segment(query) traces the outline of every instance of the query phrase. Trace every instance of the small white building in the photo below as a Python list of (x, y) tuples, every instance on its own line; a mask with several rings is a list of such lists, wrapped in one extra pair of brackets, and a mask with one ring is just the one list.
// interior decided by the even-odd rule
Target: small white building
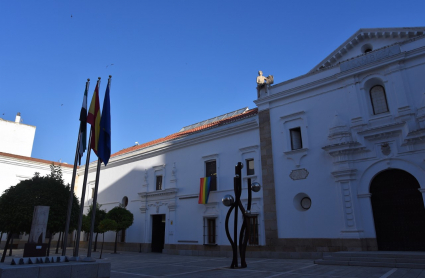
[[(53, 163), (58, 166), (61, 166), (63, 177), (65, 184), (71, 183), (73, 165), (35, 158), (31, 157), (32, 148), (33, 144), (35, 131), (36, 127), (30, 125), (22, 124), (20, 120), (20, 113), (17, 114), (15, 122), (0, 119), (0, 196), (7, 189), (19, 183), (20, 181), (32, 178), (37, 171), (42, 177), (51, 173), (50, 165)], [(3, 236), (0, 243), (0, 249), (6, 240), (6, 236)], [(26, 242), (25, 237), (19, 246), (21, 247)]]
[(17, 113), (15, 120), (15, 122), (10, 121), (0, 118), (0, 152), (8, 153), (23, 156), (31, 157), (33, 143), (35, 135), (36, 127), (31, 125), (23, 124), (20, 113)]

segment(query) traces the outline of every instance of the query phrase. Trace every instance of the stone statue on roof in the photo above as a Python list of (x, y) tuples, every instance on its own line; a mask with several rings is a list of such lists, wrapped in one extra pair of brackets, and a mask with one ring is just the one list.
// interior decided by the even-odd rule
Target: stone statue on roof
[(270, 85), (274, 83), (274, 80), (273, 75), (269, 75), (268, 77), (263, 76), (263, 72), (260, 70), (258, 73), (259, 76), (257, 76), (257, 95), (258, 99), (260, 96), (260, 92), (265, 86), (266, 85)]

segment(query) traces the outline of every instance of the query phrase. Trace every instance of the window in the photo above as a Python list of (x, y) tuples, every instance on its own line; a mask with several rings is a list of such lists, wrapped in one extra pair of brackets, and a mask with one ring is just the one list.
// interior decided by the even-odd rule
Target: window
[(216, 243), (216, 219), (214, 218), (204, 218), (204, 244), (211, 244), (215, 245)]
[(252, 245), (256, 245), (260, 244), (258, 242), (258, 216), (253, 216), (249, 218), (250, 223), (249, 224), (249, 244)]
[(389, 111), (385, 92), (384, 87), (380, 85), (375, 85), (377, 86), (373, 86), (370, 90), (370, 96), (374, 115), (384, 113)]
[(361, 48), (361, 52), (366, 54), (367, 53), (372, 51), (373, 50), (373, 46), (372, 45), (368, 43), (368, 44), (363, 45)]
[(94, 198), (94, 194), (95, 190), (94, 188), (91, 188), (91, 198), (93, 199)]
[(291, 149), (294, 150), (301, 149), (303, 148), (302, 144), (301, 129), (302, 128), (299, 127), (291, 129), (290, 128), (291, 145)]
[(249, 175), (253, 175), (255, 174), (254, 167), (254, 159), (247, 159), (246, 161), (247, 173), (248, 177)]
[(301, 199), (301, 207), (305, 210), (306, 210), (310, 209), (311, 205), (311, 199), (309, 197), (305, 197)]
[(156, 176), (156, 190), (162, 190), (162, 176), (160, 175), (161, 176)]
[(124, 196), (122, 200), (121, 206), (124, 208), (126, 208), (128, 204), (128, 197)]
[(206, 177), (211, 177), (210, 186), (210, 191), (216, 191), (217, 189), (217, 181), (216, 164), (216, 160), (210, 160), (212, 161), (207, 161), (205, 164), (206, 173), (205, 174)]

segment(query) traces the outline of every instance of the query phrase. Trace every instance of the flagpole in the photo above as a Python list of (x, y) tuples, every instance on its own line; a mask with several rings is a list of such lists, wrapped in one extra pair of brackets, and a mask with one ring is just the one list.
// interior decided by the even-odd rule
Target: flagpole
[[(88, 244), (87, 257), (83, 259), (83, 261), (92, 262), (96, 261), (95, 259), (91, 258), (92, 245), (94, 230), (95, 218), (96, 214), (97, 202), (98, 189), (100, 174), (101, 162), (102, 162), (98, 154), (98, 159), (96, 173), (95, 187), (94, 192), (92, 208), (91, 225)], [(111, 75), (109, 75), (108, 84), (107, 86), (109, 86), (111, 81)]]
[[(81, 199), (81, 203), (79, 216), (76, 243), (74, 252), (74, 256), (77, 261), (79, 253), (79, 248), (80, 236), (82, 225), (82, 219), (84, 208), (85, 196), (87, 180), (88, 173), (90, 160), (91, 148), (89, 147), (87, 154), (85, 168), (83, 184)], [(92, 129), (91, 128), (89, 141), (89, 145), (90, 147)]]
[[(90, 161), (91, 147), (91, 139), (92, 127), (90, 130), (90, 134), (88, 146), (89, 146), (87, 151), (85, 167), (83, 185), (82, 189), (81, 202), (79, 217), (78, 223), (78, 227), (76, 237), (76, 243), (74, 251), (74, 256), (75, 260), (78, 260), (79, 250), (80, 237), (82, 225), (82, 218), (84, 210), (85, 196), (88, 173), (88, 172)], [(89, 82), (90, 80), (88, 79), (86, 90), (88, 91), (89, 89)]]
[(100, 172), (101, 162), (100, 158), (98, 158), (96, 174), (95, 188), (94, 193), (93, 202), (92, 207), (93, 205), (91, 220), (91, 226), (90, 230), (88, 248), (87, 253), (87, 257), (82, 260), (86, 261), (93, 262), (97, 260), (91, 258), (91, 251), (92, 243), (94, 228), (95, 218), (97, 203), (97, 195), (98, 187)]
[(70, 225), (70, 218), (71, 214), (73, 197), (75, 181), (76, 171), (79, 155), (80, 135), (81, 128), (79, 127), (78, 137), (76, 151), (74, 162), (72, 178), (70, 192), (68, 203), (67, 213), (66, 224), (64, 234), (63, 243), (62, 256), (65, 256), (66, 254), (67, 240), (69, 227)]

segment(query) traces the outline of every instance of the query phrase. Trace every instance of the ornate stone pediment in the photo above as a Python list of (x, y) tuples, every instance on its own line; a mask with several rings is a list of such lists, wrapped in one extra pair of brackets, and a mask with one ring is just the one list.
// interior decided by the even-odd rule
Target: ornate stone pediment
[(217, 207), (218, 207), (218, 202), (211, 202), (207, 204), (205, 204), (204, 216), (211, 216), (218, 217), (219, 215), (219, 211)]
[(363, 130), (363, 131), (358, 132), (358, 134), (364, 136), (365, 139), (369, 141), (374, 141), (387, 140), (387, 139), (399, 136), (402, 132), (402, 128), (404, 127), (405, 123), (406, 122), (397, 122), (395, 123), (388, 124), (386, 125), (382, 125), (375, 127)]
[(421, 129), (416, 130), (409, 133), (404, 140), (402, 146), (418, 144), (425, 143), (425, 128), (421, 128)]
[[(425, 28), (423, 27), (418, 27), (414, 28), (368, 28), (360, 29), (349, 38), (323, 60), (313, 68), (310, 72), (314, 72), (323, 68), (329, 67), (340, 64), (342, 70), (348, 70), (355, 67), (370, 63), (400, 53), (400, 49), (397, 44), (413, 39), (424, 34)], [(381, 41), (379, 48), (375, 46), (377, 38)], [(365, 54), (360, 55), (358, 53), (360, 52)], [(385, 41), (384, 45), (381, 44)]]
[(159, 190), (148, 192), (141, 192), (137, 194), (142, 198), (142, 201), (149, 201), (162, 200), (166, 200), (170, 199), (175, 198), (178, 191), (178, 188), (168, 188), (170, 189)]
[(338, 157), (356, 154), (367, 152), (369, 152), (369, 151), (366, 147), (362, 146), (359, 142), (355, 141), (350, 141), (352, 142), (347, 142), (329, 145), (326, 146), (321, 149), (323, 149), (329, 153), (332, 157)]
[(352, 180), (356, 179), (357, 169), (341, 169), (331, 173), (337, 181), (341, 181)]

